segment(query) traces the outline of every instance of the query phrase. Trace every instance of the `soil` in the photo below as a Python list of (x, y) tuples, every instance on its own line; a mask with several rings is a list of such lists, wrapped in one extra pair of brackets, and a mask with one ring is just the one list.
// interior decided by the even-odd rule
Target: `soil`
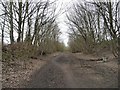
[(24, 57), (23, 61), (22, 59), (8, 62), (3, 62), (2, 65), (2, 88), (23, 88), (27, 83), (27, 82), (31, 80), (30, 76), (43, 66), (44, 66), (45, 62), (46, 64), (46, 59), (48, 58), (42, 57), (38, 57), (38, 59), (35, 59), (29, 58), (29, 61), (27, 57), (26, 61)]
[(53, 56), (53, 58), (47, 61), (47, 62), (43, 67), (38, 70), (30, 77), (31, 79), (25, 87), (28, 88), (117, 88), (118, 86), (118, 67), (117, 60), (113, 58), (107, 58), (109, 59), (105, 62), (101, 61), (91, 61), (91, 58), (97, 58), (99, 57), (94, 57), (88, 56), (90, 57), (86, 56), (86, 57), (81, 54), (63, 53)]

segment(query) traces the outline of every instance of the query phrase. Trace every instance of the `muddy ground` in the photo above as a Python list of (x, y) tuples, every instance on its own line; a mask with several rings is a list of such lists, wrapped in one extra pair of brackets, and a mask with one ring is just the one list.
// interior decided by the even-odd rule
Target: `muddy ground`
[(40, 88), (114, 88), (118, 87), (118, 70), (117, 61), (116, 61), (112, 59), (105, 62), (99, 61), (90, 61), (89, 59), (85, 59), (76, 57), (76, 55), (72, 54), (59, 54), (51, 60), (44, 66), (39, 70), (31, 77), (32, 79), (28, 84), (26, 87), (35, 88), (35, 87)]
[[(118, 67), (117, 60), (113, 58), (110, 57), (106, 62), (94, 60), (94, 61), (90, 59), (96, 59), (100, 57), (97, 57), (89, 55), (85, 55), (78, 53), (79, 54), (67, 53), (58, 53), (60, 54), (50, 55), (52, 56), (48, 58), (50, 59), (43, 60), (39, 60), (39, 64), (38, 61), (34, 62), (34, 64), (32, 64), (35, 69), (32, 69), (30, 75), (28, 75), (30, 79), (26, 82), (28, 83), (22, 83), (27, 79), (22, 80), (20, 83), (19, 87), (30, 88), (117, 88), (118, 86)], [(9, 84), (8, 87), (12, 86), (10, 87), (18, 87), (16, 86)], [(40, 62), (45, 62), (42, 66), (40, 63)], [(4, 85), (4, 87), (7, 87), (7, 85)]]

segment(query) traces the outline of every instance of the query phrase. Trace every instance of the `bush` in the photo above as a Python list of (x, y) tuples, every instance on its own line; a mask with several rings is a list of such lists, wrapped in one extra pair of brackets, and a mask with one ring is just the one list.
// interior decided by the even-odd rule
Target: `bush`
[(2, 51), (3, 61), (7, 61), (5, 60), (9, 61), (17, 59), (21, 59), (28, 58), (34, 56), (36, 56), (38, 53), (36, 49), (38, 49), (36, 47), (27, 43), (16, 43), (11, 45), (9, 44), (10, 45), (5, 45), (2, 47)]

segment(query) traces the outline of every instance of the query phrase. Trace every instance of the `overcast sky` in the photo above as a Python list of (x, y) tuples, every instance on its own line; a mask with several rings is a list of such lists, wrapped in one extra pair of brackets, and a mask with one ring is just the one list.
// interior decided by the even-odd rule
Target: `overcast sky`
[[(65, 24), (66, 18), (66, 13), (63, 14), (59, 16), (57, 21), (61, 22), (59, 23), (59, 27), (62, 33), (60, 37), (61, 41), (63, 41), (67, 47), (68, 45), (67, 46), (68, 40), (68, 36), (67, 32), (69, 32), (67, 25)], [(76, 1), (82, 2), (82, 0), (58, 0), (58, 5), (59, 3), (58, 8), (61, 7), (61, 3), (63, 3), (62, 6), (63, 10), (67, 10), (67, 8), (70, 8), (71, 7), (73, 3), (78, 2)], [(86, 0), (86, 1), (90, 2), (95, 1), (93, 0)], [(116, 1), (117, 3), (118, 0), (110, 0), (115, 2)], [(100, 0), (101, 2), (105, 1), (107, 0)], [(99, 0), (95, 0), (97, 1), (99, 1)], [(68, 10), (68, 11), (69, 11), (70, 10)], [(83, 1), (84, 1), (84, 0), (83, 0)]]
[[(68, 33), (68, 28), (65, 22), (66, 20), (66, 13), (62, 13), (64, 14), (60, 14), (58, 18), (57, 19), (57, 20), (60, 30), (62, 33), (60, 36), (60, 41), (63, 41), (67, 47), (68, 40), (68, 36), (67, 31)], [(62, 8), (63, 12), (64, 11), (71, 7), (72, 3), (76, 0), (58, 0), (57, 3), (57, 5), (56, 5), (58, 9), (57, 13), (58, 11), (59, 13), (59, 9)], [(8, 37), (8, 39), (6, 38), (5, 42), (8, 43), (9, 39)], [(37, 2), (37, 0), (34, 0), (32, 1)], [(8, 1), (10, 0), (6, 0), (4, 1)], [(51, 0), (49, 1), (53, 1), (55, 0)], [(1, 10), (0, 13), (1, 15)], [(16, 32), (15, 34), (17, 35)], [(25, 0), (21, 0), (23, 1)], [(14, 1), (15, 0), (13, 0), (13, 1)], [(1, 6), (0, 5), (0, 7), (1, 7)], [(0, 31), (0, 33), (1, 33), (1, 32)]]
[[(66, 46), (69, 46), (67, 45), (68, 41), (68, 31), (69, 33), (68, 28), (65, 22), (67, 20), (66, 17), (66, 12), (64, 13), (59, 15), (57, 19), (58, 24), (59, 28), (62, 33), (60, 36), (60, 41), (63, 41)], [(68, 12), (68, 10), (72, 5), (75, 1), (78, 1), (76, 0), (57, 0), (57, 4), (56, 5), (58, 9), (57, 8), (57, 13), (61, 12), (60, 11), (60, 7), (62, 10), (63, 11), (67, 10)], [(5, 42), (8, 43), (9, 39), (10, 38), (6, 38)], [(32, 1), (36, 2), (39, 0), (34, 0)], [(18, 33), (13, 34), (16, 35), (15, 37), (17, 37), (17, 34)], [(8, 1), (10, 0), (6, 0), (4, 1)], [(51, 0), (49, 1), (53, 1), (55, 0)], [(0, 13), (1, 15), (1, 10)], [(21, 0), (23, 1), (25, 0)], [(13, 1), (14, 1), (15, 0), (13, 0)], [(0, 7), (1, 7), (1, 6), (0, 5)]]
[[(68, 33), (68, 28), (65, 22), (66, 20), (66, 13), (64, 13), (60, 15), (57, 20), (59, 22), (58, 26), (59, 25), (60, 30), (62, 33), (60, 36), (60, 40), (64, 42), (67, 47), (68, 40), (68, 36), (67, 31)], [(59, 3), (58, 7), (61, 7), (62, 4), (62, 7), (63, 11), (66, 10), (71, 7), (71, 6), (73, 2), (73, 0), (59, 0), (58, 3)]]
[[(68, 39), (68, 33), (66, 32), (70, 32), (68, 30), (68, 28), (65, 22), (66, 20), (66, 13), (64, 13), (60, 15), (59, 16), (57, 19), (57, 21), (59, 24), (58, 23), (60, 30), (62, 33), (60, 36), (60, 40), (64, 42), (67, 47)], [(66, 10), (71, 7), (74, 2), (79, 0), (58, 0), (57, 3), (57, 5), (56, 5), (58, 9), (57, 13), (58, 11), (59, 13), (59, 8), (62, 8), (63, 12), (65, 10)], [(37, 0), (32, 0), (35, 1), (37, 2)], [(86, 0), (89, 1), (93, 1), (91, 0)], [(51, 0), (49, 1), (53, 1), (55, 0)], [(7, 1), (9, 0), (4, 0)], [(1, 10), (0, 13), (1, 15)], [(23, 1), (25, 0), (21, 0)], [(116, 1), (114, 0), (112, 0), (114, 1)], [(116, 0), (117, 1), (119, 0)], [(61, 6), (62, 4), (62, 7)], [(1, 6), (0, 5), (0, 7), (1, 7)]]

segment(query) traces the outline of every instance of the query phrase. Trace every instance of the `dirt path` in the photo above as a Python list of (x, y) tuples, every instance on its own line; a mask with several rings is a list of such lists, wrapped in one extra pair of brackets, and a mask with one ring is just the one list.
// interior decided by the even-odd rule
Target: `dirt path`
[(26, 87), (31, 88), (114, 88), (118, 86), (118, 84), (117, 80), (118, 80), (117, 68), (113, 70), (112, 68), (107, 67), (107, 65), (103, 65), (104, 63), (102, 65), (102, 67), (100, 63), (99, 63), (88, 61), (89, 60), (78, 59), (70, 54), (61, 54), (51, 59), (53, 60), (48, 61), (48, 63), (39, 70), (31, 77), (32, 79), (28, 84)]

